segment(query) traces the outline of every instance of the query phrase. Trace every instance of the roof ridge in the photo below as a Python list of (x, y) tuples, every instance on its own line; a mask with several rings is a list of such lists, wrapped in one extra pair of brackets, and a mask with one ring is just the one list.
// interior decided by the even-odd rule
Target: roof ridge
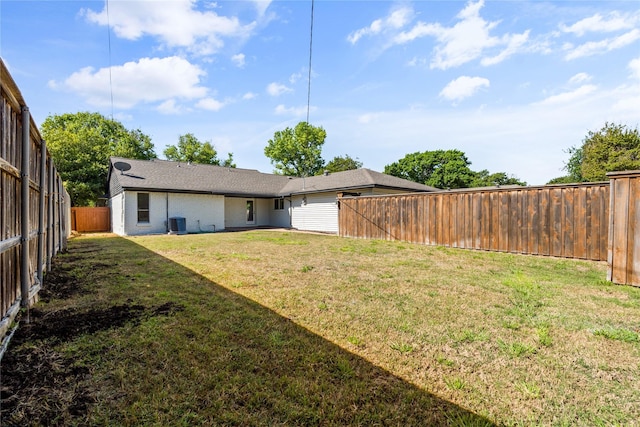
[(368, 179), (371, 184), (375, 184), (376, 182), (372, 172), (379, 173), (368, 168), (359, 168), (362, 169), (364, 171)]

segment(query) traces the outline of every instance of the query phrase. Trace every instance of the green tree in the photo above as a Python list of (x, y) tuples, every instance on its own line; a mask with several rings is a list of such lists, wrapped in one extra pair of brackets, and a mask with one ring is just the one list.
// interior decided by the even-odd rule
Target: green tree
[(408, 154), (403, 158), (385, 167), (384, 173), (412, 181), (443, 189), (451, 189), (505, 185), (526, 185), (526, 182), (521, 181), (516, 177), (503, 172), (491, 173), (487, 170), (476, 172), (470, 169), (471, 163), (462, 151), (456, 149), (419, 152)]
[(110, 156), (116, 156), (137, 159), (152, 159), (157, 157), (150, 137), (138, 130), (128, 130), (120, 122), (106, 118), (99, 113), (79, 112), (74, 114), (50, 115), (42, 124), (40, 130), (68, 192), (73, 206), (94, 206), (105, 191)]
[(473, 180), (471, 183), (470, 187), (502, 186), (509, 185), (518, 185), (525, 186), (528, 184), (525, 182), (520, 180), (516, 177), (512, 175), (509, 175), (504, 172), (491, 173), (487, 170), (481, 170), (483, 171), (476, 172)]
[(221, 161), (217, 156), (217, 152), (214, 147), (210, 142), (201, 142), (191, 133), (179, 136), (179, 141), (177, 145), (171, 145), (166, 148), (163, 153), (168, 160), (195, 163), (217, 165), (222, 165), (228, 167), (235, 167), (233, 160), (233, 154), (229, 152), (227, 160)]
[(316, 127), (304, 122), (299, 122), (294, 129), (288, 127), (281, 131), (275, 132), (273, 139), (269, 140), (264, 152), (276, 169), (276, 173), (289, 176), (312, 176), (322, 172), (324, 165), (324, 161), (321, 156), (321, 150), (326, 138), (326, 131), (321, 127)]
[(363, 163), (356, 159), (352, 158), (348, 155), (343, 156), (336, 156), (324, 166), (324, 170), (332, 173), (337, 172), (359, 169), (363, 166)]
[(638, 129), (630, 129), (623, 125), (606, 123), (601, 130), (595, 132), (589, 131), (582, 144), (581, 169), (582, 177), (588, 182), (607, 180), (606, 172), (640, 169), (640, 135)]
[(458, 150), (440, 150), (410, 153), (396, 162), (385, 166), (384, 173), (412, 181), (444, 189), (448, 188), (452, 189), (469, 187), (474, 180), (475, 174), (469, 167), (470, 163), (465, 154)]
[(589, 131), (580, 147), (571, 147), (566, 151), (570, 156), (569, 160), (565, 165), (563, 169), (567, 171), (568, 175), (553, 179), (548, 183), (569, 183), (602, 181), (607, 180), (606, 172), (640, 169), (640, 133), (637, 128), (632, 129), (622, 125), (607, 122), (599, 131)]

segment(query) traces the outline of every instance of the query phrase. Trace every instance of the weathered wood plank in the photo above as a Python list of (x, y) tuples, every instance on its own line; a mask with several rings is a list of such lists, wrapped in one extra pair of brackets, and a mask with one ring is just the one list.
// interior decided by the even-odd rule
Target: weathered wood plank
[(550, 223), (551, 227), (550, 234), (550, 255), (561, 257), (562, 255), (562, 237), (564, 225), (563, 222), (564, 217), (563, 212), (563, 200), (562, 195), (564, 191), (560, 188), (555, 188), (550, 191)]
[(636, 286), (640, 286), (640, 200), (640, 177), (630, 177), (629, 194), (629, 222), (627, 230), (627, 279), (624, 283)]
[(613, 251), (613, 255), (611, 263), (612, 267), (612, 281), (616, 283), (627, 283), (627, 266), (628, 258), (627, 254), (628, 248), (627, 228), (629, 223), (629, 187), (630, 181), (628, 177), (615, 179), (614, 202), (614, 209), (612, 213), (613, 227), (613, 242), (612, 247)]

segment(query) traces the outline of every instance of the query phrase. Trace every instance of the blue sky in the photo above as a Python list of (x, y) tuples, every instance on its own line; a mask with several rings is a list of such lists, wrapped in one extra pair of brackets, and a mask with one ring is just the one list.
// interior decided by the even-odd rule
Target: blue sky
[[(640, 3), (636, 1), (315, 1), (309, 122), (328, 132), (322, 155), (327, 160), (345, 153), (364, 162), (364, 166), (381, 172), (386, 165), (416, 151), (456, 148), (465, 152), (474, 169), (509, 173), (536, 186), (562, 174), (569, 146), (580, 145), (589, 130), (599, 130), (607, 121), (635, 127), (640, 126)], [(262, 151), (275, 132), (307, 119), (311, 1), (135, 1), (113, 0), (105, 1), (63, 1), (1, 0), (0, 5), (0, 54), (25, 98), (38, 125), (49, 115), (94, 110), (150, 135), (158, 154), (187, 132), (214, 145), (223, 159), (231, 151), (238, 166), (268, 172), (274, 169)]]

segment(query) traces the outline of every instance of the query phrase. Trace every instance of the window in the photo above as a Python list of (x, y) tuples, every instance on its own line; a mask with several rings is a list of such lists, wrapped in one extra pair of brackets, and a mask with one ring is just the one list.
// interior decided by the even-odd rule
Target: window
[(150, 222), (149, 209), (149, 193), (137, 193), (137, 214), (139, 223), (146, 223)]
[(274, 210), (283, 210), (284, 208), (284, 199), (282, 198), (277, 198), (275, 199), (274, 200)]

